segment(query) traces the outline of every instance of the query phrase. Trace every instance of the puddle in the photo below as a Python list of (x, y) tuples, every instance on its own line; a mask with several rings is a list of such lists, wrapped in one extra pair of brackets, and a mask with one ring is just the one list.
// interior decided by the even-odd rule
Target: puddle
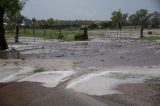
[[(118, 68), (116, 69), (112, 69), (112, 71), (104, 71), (91, 73), (80, 77), (70, 82), (66, 88), (68, 89), (72, 89), (78, 92), (83, 93), (88, 95), (92, 95), (101, 96), (111, 94), (122, 93), (114, 89), (119, 85), (124, 84), (129, 84), (142, 83), (146, 80), (145, 79), (153, 77), (160, 77), (160, 69), (156, 68), (149, 69), (147, 68), (140, 68), (142, 67), (137, 68), (132, 67), (131, 66), (129, 71), (126, 71), (126, 69), (129, 69), (129, 68), (126, 68), (125, 70), (124, 66), (123, 69)], [(121, 71), (122, 70), (124, 71)]]

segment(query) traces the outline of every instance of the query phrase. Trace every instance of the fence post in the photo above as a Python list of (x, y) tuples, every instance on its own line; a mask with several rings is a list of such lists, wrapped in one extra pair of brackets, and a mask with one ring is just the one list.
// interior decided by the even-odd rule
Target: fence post
[(16, 28), (16, 34), (15, 39), (15, 43), (18, 43), (19, 41), (19, 25), (17, 23)]
[(24, 34), (26, 33), (26, 26), (23, 26)]
[(144, 32), (143, 34), (144, 26), (142, 24), (141, 31), (140, 38), (144, 38)]
[(35, 41), (35, 34), (34, 36), (34, 43)]
[(35, 43), (35, 31), (33, 29), (34, 41)]
[(46, 34), (46, 29), (44, 27), (44, 37)]
[(61, 30), (61, 28), (59, 28), (59, 35), (61, 36), (62, 35)]
[(131, 37), (131, 29), (130, 31), (130, 39)]
[(34, 38), (34, 43), (35, 41), (35, 28), (33, 23), (32, 30)]
[(50, 36), (52, 44), (53, 44), (53, 36), (50, 31)]
[(120, 30), (120, 39), (121, 37), (121, 28)]
[(33, 35), (35, 35), (35, 31), (34, 24), (32, 28), (33, 30)]

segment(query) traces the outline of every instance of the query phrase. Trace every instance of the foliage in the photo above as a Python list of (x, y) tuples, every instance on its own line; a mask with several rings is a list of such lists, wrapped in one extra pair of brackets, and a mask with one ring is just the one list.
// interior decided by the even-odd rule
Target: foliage
[(99, 29), (99, 25), (95, 23), (91, 24), (87, 27), (90, 29)]
[(149, 14), (148, 10), (144, 9), (139, 9), (141, 10), (135, 11), (137, 12), (129, 16), (129, 22), (135, 26), (136, 27), (138, 25), (142, 25), (142, 23), (145, 27), (146, 26), (149, 24), (149, 19), (148, 21), (147, 17)]
[(101, 29), (106, 29), (110, 27), (111, 29), (112, 23), (111, 21), (105, 21), (107, 22), (102, 22), (100, 23)]
[(80, 34), (78, 34), (75, 36), (75, 40), (88, 40), (88, 27), (85, 26), (80, 29), (84, 31), (84, 32)]
[(123, 14), (121, 11), (122, 10), (117, 10), (119, 11), (114, 11), (113, 10), (111, 19), (112, 21), (112, 25), (113, 27), (121, 29), (122, 25), (125, 25), (127, 20), (128, 14), (128, 13)]
[(141, 24), (144, 23), (145, 19), (149, 13), (148, 10), (144, 9), (141, 9), (137, 11), (136, 14), (138, 18), (137, 18), (139, 23)]
[(26, 1), (27, 0), (1, 0), (0, 3), (0, 50), (3, 50), (8, 49), (8, 46), (5, 39), (5, 34), (4, 23), (3, 25), (4, 21), (4, 17), (5, 19), (7, 18), (11, 19), (13, 19), (11, 18), (16, 19), (12, 17), (15, 17), (19, 12), (20, 14), (20, 9), (21, 11), (23, 7)]
[(0, 7), (2, 7), (4, 9), (5, 13), (5, 17), (11, 18), (15, 17), (16, 14), (19, 13), (20, 9), (21, 11), (24, 6), (26, 4), (24, 3), (28, 0), (1, 0), (0, 3)]
[(129, 22), (133, 25), (135, 26), (135, 29), (138, 24), (138, 18), (136, 14), (133, 14), (129, 16)]
[(150, 20), (150, 23), (151, 27), (157, 28), (160, 24), (160, 12), (154, 12), (156, 13), (153, 13), (157, 15), (153, 15)]
[(129, 13), (125, 13), (123, 14), (122, 15), (122, 25), (126, 25), (127, 24), (128, 14)]
[(115, 10), (112, 14), (111, 21), (112, 19), (112, 25), (115, 27), (121, 28), (122, 18), (122, 14), (120, 10), (116, 11)]
[(16, 15), (11, 18), (11, 22), (14, 24), (16, 24), (21, 25), (23, 21), (25, 18), (24, 16), (20, 14), (20, 13), (19, 11)]
[(53, 18), (49, 18), (48, 20), (47, 18), (47, 23), (49, 27), (52, 27), (54, 23), (54, 19)]
[(32, 71), (35, 73), (45, 72), (46, 70), (43, 68), (38, 68)]
[(156, 78), (146, 79), (146, 81), (149, 85), (151, 87), (155, 90), (158, 91), (160, 91), (160, 77), (154, 77)]

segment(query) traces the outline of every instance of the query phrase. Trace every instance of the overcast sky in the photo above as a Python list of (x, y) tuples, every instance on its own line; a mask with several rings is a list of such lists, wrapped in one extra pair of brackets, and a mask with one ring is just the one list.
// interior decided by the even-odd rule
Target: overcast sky
[(123, 11), (121, 12), (127, 12), (131, 14), (137, 10), (142, 8), (147, 9), (151, 12), (154, 11), (160, 11), (160, 0), (28, 0), (24, 9), (22, 12), (23, 15), (29, 18), (33, 18), (34, 17), (38, 19), (46, 19), (52, 17), (55, 19), (72, 20), (76, 20), (74, 19), (81, 20), (109, 20), (111, 16), (112, 11), (120, 9)]

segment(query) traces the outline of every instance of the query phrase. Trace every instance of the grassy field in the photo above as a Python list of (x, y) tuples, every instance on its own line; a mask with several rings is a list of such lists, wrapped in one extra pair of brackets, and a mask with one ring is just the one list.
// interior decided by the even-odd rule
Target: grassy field
[(160, 35), (151, 35), (153, 36), (144, 37), (145, 40), (160, 40)]
[[(137, 28), (137, 30), (128, 30), (125, 29), (121, 30), (121, 32), (117, 30), (89, 30), (88, 35), (91, 36), (108, 37), (106, 36), (111, 37), (116, 37), (121, 35), (123, 38), (123, 36), (125, 37), (129, 36), (127, 37), (140, 37), (140, 32)], [(44, 29), (35, 29), (35, 33), (33, 36), (33, 29), (25, 29), (27, 30), (21, 29), (19, 35), (19, 36), (24, 37), (39, 37), (45, 39), (58, 39), (60, 38), (60, 34), (59, 30), (46, 29), (44, 35)], [(81, 29), (63, 29), (62, 31), (61, 29), (61, 34), (63, 37), (63, 39), (61, 40), (68, 41), (74, 41), (75, 34), (76, 35), (77, 35), (83, 32), (79, 30)], [(143, 39), (148, 40), (160, 40), (160, 35), (155, 35), (149, 36), (145, 34), (145, 38)], [(13, 32), (6, 32), (6, 36), (7, 38), (10, 37), (14, 37), (15, 35), (15, 33)]]
[[(38, 37), (46, 39), (58, 39), (60, 38), (60, 34), (59, 30), (46, 29), (44, 33), (44, 29), (35, 29), (35, 34), (33, 34), (33, 29), (21, 29), (19, 33), (19, 36), (24, 37)], [(63, 36), (63, 40), (67, 41), (71, 41), (74, 40), (74, 36), (80, 33), (80, 30), (76, 29), (65, 29), (61, 30), (61, 35)], [(11, 37), (15, 36), (15, 32), (6, 32), (6, 37)]]

